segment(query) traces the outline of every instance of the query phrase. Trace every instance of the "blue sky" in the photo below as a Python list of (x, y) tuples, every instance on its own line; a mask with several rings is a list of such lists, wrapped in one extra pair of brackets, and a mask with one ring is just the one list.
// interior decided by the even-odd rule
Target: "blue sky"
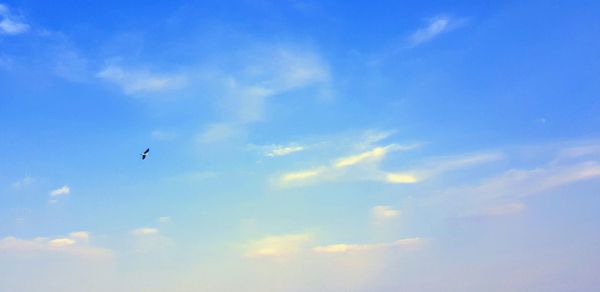
[[(595, 272), (600, 268), (600, 196), (600, 56), (600, 5), (590, 1), (427, 1), (262, 1), (147, 2), (11, 1), (0, 4), (0, 291), (594, 291), (600, 288)], [(150, 146), (151, 156), (142, 162), (139, 153)]]

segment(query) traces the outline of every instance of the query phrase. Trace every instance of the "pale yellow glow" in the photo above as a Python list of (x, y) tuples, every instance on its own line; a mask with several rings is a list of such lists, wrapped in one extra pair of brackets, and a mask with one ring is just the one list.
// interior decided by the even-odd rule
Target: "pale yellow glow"
[(138, 236), (152, 235), (160, 233), (159, 232), (159, 230), (155, 228), (139, 228), (132, 231), (132, 234)]
[(67, 246), (75, 244), (76, 242), (75, 240), (67, 238), (57, 238), (59, 239), (50, 240), (49, 243), (48, 243), (50, 247), (58, 248)]
[(387, 219), (397, 217), (400, 213), (401, 212), (389, 206), (377, 206), (371, 209), (374, 217), (377, 219)]
[(340, 253), (357, 252), (377, 250), (382, 249), (396, 247), (414, 247), (422, 245), (423, 239), (417, 237), (413, 238), (410, 238), (398, 240), (394, 242), (390, 243), (363, 244), (337, 244), (325, 246), (321, 246), (313, 248), (313, 251), (319, 253)]
[(85, 240), (89, 239), (90, 235), (90, 233), (85, 231), (81, 231), (77, 232), (73, 232), (68, 235), (72, 238), (78, 239)]
[(293, 172), (282, 175), (281, 180), (282, 182), (286, 183), (301, 180), (307, 179), (319, 175), (321, 171), (319, 170), (310, 170), (306, 171), (303, 171)]
[(285, 147), (279, 146), (267, 153), (267, 156), (271, 157), (282, 156), (288, 155), (292, 153), (304, 150), (304, 147), (300, 146), (291, 146)]
[(307, 233), (303, 233), (299, 234), (292, 234), (276, 236), (269, 236), (259, 240), (247, 244), (246, 249), (246, 256), (253, 257), (275, 257), (289, 255), (297, 253), (301, 251), (305, 245), (307, 243), (311, 240), (313, 236)]
[(418, 181), (416, 177), (412, 175), (408, 174), (398, 173), (388, 173), (386, 176), (386, 181), (390, 183), (401, 184), (406, 184), (415, 183)]
[(373, 159), (383, 157), (386, 153), (389, 146), (387, 147), (378, 147), (372, 150), (368, 151), (355, 155), (341, 158), (335, 163), (335, 167), (340, 168), (346, 167), (357, 164), (365, 160), (369, 159)]

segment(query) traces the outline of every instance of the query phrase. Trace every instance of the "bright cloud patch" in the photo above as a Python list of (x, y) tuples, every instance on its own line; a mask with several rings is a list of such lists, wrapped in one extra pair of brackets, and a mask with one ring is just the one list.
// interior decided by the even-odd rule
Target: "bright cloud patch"
[(387, 173), (385, 177), (385, 181), (389, 183), (398, 184), (408, 184), (415, 183), (418, 181), (416, 177), (410, 174), (398, 173)]
[(321, 173), (321, 170), (307, 170), (305, 171), (300, 171), (287, 173), (282, 175), (281, 178), (282, 183), (290, 183), (304, 180), (316, 177)]
[(67, 195), (70, 194), (70, 187), (67, 185), (66, 185), (62, 187), (51, 191), (50, 194), (50, 195), (54, 197), (59, 196)]
[(53, 248), (58, 248), (67, 246), (75, 244), (76, 242), (75, 240), (68, 238), (58, 238), (56, 239), (50, 240), (48, 243), (49, 246)]

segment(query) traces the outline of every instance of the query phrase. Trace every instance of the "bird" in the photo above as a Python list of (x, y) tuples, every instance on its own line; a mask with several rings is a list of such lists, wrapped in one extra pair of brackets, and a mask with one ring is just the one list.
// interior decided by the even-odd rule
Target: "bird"
[(142, 156), (142, 160), (144, 160), (149, 154), (150, 149), (148, 147), (144, 152), (140, 154)]

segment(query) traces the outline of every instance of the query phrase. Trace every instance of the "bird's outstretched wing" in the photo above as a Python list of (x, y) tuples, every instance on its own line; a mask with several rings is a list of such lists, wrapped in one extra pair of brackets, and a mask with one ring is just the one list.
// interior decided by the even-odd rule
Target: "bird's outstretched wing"
[(144, 154), (148, 154), (149, 150), (149, 148), (148, 148), (142, 153)]

